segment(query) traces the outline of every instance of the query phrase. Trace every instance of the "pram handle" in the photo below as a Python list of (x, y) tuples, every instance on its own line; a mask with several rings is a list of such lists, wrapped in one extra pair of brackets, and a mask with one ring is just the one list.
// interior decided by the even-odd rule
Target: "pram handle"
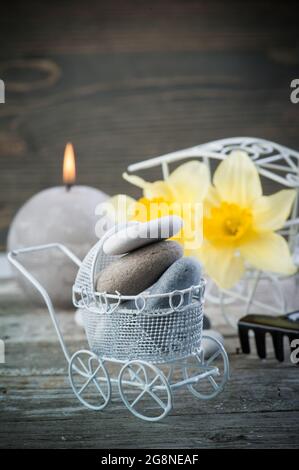
[(48, 309), (50, 316), (57, 334), (62, 349), (68, 363), (69, 363), (71, 357), (67, 349), (56, 317), (56, 313), (49, 295), (45, 288), (41, 285), (37, 279), (17, 260), (18, 255), (23, 254), (28, 254), (33, 252), (44, 251), (50, 249), (58, 249), (68, 257), (79, 267), (81, 266), (81, 260), (75, 255), (65, 246), (59, 243), (52, 243), (48, 244), (25, 248), (13, 250), (9, 252), (7, 256), (9, 261), (24, 275), (24, 277), (28, 279), (42, 296)]

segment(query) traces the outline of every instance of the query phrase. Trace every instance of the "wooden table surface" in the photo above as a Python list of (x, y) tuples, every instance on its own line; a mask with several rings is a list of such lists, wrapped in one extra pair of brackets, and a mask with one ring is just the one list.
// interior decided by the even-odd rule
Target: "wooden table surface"
[[(136, 419), (122, 404), (117, 390), (113, 390), (112, 401), (103, 412), (88, 411), (75, 398), (68, 381), (66, 363), (49, 317), (44, 309), (37, 310), (28, 305), (14, 283), (10, 281), (0, 284), (0, 311), (1, 337), (6, 342), (6, 364), (0, 364), (0, 448), (98, 448), (251, 448), (266, 447), (275, 448), (299, 448), (299, 368), (287, 362), (279, 364), (271, 357), (265, 361), (260, 361), (255, 355), (245, 356), (239, 353), (237, 336), (224, 323), (217, 313), (211, 315), (215, 327), (224, 333), (231, 366), (231, 378), (224, 391), (215, 399), (206, 402), (197, 400), (185, 388), (175, 393), (174, 410), (160, 423), (149, 423)], [(73, 353), (86, 345), (84, 334), (75, 323), (71, 312), (59, 312), (59, 319), (65, 339)]]

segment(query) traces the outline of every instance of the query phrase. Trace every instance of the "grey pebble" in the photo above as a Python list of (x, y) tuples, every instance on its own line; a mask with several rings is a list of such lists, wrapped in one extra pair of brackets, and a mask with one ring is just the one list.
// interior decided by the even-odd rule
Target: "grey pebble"
[[(157, 282), (146, 290), (146, 293), (153, 295), (168, 293), (177, 290), (182, 290), (188, 288), (193, 285), (197, 285), (200, 281), (201, 277), (201, 266), (199, 262), (193, 258), (188, 257), (184, 257), (174, 262), (161, 276)], [(147, 300), (147, 309), (164, 308), (169, 308), (169, 298), (167, 297), (161, 298), (157, 297)], [(135, 308), (135, 301), (129, 301), (122, 304), (128, 308)], [(179, 298), (174, 297), (173, 301), (175, 305), (179, 302)]]
[(161, 241), (135, 250), (111, 263), (100, 273), (96, 281), (96, 290), (100, 292), (115, 293), (116, 290), (123, 295), (137, 295), (148, 288), (155, 283), (169, 266), (182, 257), (183, 252), (181, 247), (177, 242), (171, 241)]
[[(147, 294), (161, 294), (175, 291), (176, 290), (184, 290), (194, 285), (198, 285), (200, 281), (202, 272), (201, 265), (195, 258), (189, 257), (183, 257), (176, 261), (165, 271), (157, 282), (145, 291)], [(160, 298), (147, 299), (146, 310), (156, 309), (169, 308), (169, 297)], [(135, 301), (122, 302), (122, 307), (130, 309), (136, 309)], [(212, 326), (208, 317), (204, 316), (203, 321), (203, 328), (208, 329)], [(184, 294), (184, 304), (190, 301), (188, 294)], [(173, 301), (175, 305), (180, 301), (179, 297), (174, 297)]]

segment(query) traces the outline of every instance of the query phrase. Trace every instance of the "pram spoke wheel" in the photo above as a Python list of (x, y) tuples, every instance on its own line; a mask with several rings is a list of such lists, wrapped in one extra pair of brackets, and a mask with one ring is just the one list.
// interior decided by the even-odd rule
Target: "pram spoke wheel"
[(221, 343), (214, 338), (204, 334), (203, 338), (208, 339), (216, 344), (217, 349), (210, 357), (206, 358), (203, 349), (197, 354), (189, 357), (183, 368), (183, 373), (184, 377), (188, 382), (187, 387), (194, 396), (201, 399), (211, 399), (218, 395), (223, 389), (229, 377), (229, 363), (226, 351)]
[(119, 375), (119, 393), (125, 405), (135, 416), (148, 421), (158, 421), (167, 415), (172, 408), (172, 396), (169, 384), (163, 373), (155, 366), (144, 361), (129, 361), (122, 368)]
[(87, 350), (79, 350), (72, 357), (69, 364), (69, 376), (72, 388), (78, 400), (88, 408), (94, 410), (101, 410), (105, 408), (109, 401), (111, 396), (111, 387), (109, 375), (103, 363), (99, 357), (93, 353)]

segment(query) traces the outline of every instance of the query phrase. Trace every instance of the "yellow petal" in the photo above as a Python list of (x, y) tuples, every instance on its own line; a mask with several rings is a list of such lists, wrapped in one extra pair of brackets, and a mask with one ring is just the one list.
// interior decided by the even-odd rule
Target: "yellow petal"
[(214, 186), (210, 185), (206, 197), (204, 201), (204, 212), (206, 216), (208, 216), (210, 212), (210, 211), (213, 207), (220, 206), (221, 202), (221, 200), (218, 193), (216, 188)]
[(264, 196), (256, 200), (252, 206), (252, 210), (254, 218), (254, 223), (258, 231), (274, 231), (282, 228), (289, 215), (296, 196), (296, 190), (282, 190), (270, 196)]
[(228, 157), (219, 164), (214, 174), (213, 182), (220, 196), (223, 201), (238, 204), (244, 207), (249, 206), (257, 198), (262, 196), (262, 188), (258, 172), (254, 164), (246, 152), (240, 151), (233, 151)]
[(255, 267), (262, 270), (267, 271), (289, 275), (296, 273), (296, 268), (292, 260), (287, 242), (283, 237), (275, 233), (269, 232), (261, 233), (251, 237), (251, 239), (240, 246), (239, 249), (241, 254), (245, 260)]
[(167, 181), (171, 186), (175, 195), (176, 201), (180, 203), (198, 203), (202, 202), (207, 193), (210, 183), (209, 169), (205, 164), (196, 160), (193, 160), (181, 165), (171, 173)]
[(174, 195), (170, 186), (167, 182), (159, 180), (153, 183), (149, 183), (144, 190), (144, 196), (149, 199), (162, 199), (165, 201), (172, 201), (174, 197)]
[(199, 252), (198, 256), (203, 263), (205, 271), (219, 287), (229, 289), (243, 276), (244, 270), (244, 262), (241, 256), (236, 255), (233, 249), (229, 249), (215, 248), (211, 243), (205, 242)]
[(145, 188), (149, 183), (147, 182), (142, 178), (138, 176), (134, 175), (130, 175), (125, 172), (122, 175), (125, 180), (134, 185), (142, 189), (146, 189)]
[(106, 211), (106, 215), (115, 223), (125, 223), (126, 221), (130, 220), (134, 207), (136, 203), (135, 199), (132, 198), (126, 195), (121, 194), (112, 197), (107, 201), (102, 204), (102, 206)]
[(123, 178), (130, 183), (142, 189), (143, 189), (143, 193), (146, 198), (150, 199), (157, 198), (161, 198), (167, 201), (171, 201), (173, 198), (173, 193), (169, 185), (165, 181), (159, 180), (153, 183), (145, 181), (144, 179), (138, 176), (134, 175), (128, 175), (127, 173), (123, 173)]

